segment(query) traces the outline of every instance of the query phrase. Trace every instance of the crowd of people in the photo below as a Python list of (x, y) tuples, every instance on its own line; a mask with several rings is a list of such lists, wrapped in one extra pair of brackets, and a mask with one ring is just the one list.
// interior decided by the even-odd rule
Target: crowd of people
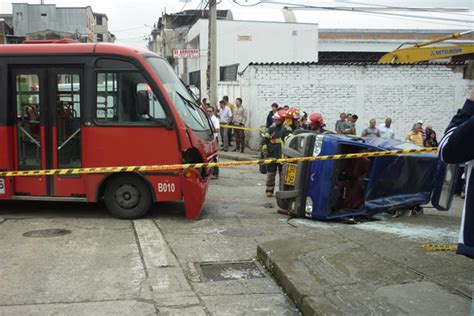
[[(334, 133), (325, 129), (327, 128), (321, 113), (314, 113), (308, 116), (306, 112), (301, 112), (295, 108), (291, 108), (287, 106), (279, 107), (277, 103), (271, 104), (271, 111), (267, 114), (266, 124), (267, 132), (263, 135), (261, 145), (262, 157), (267, 158), (283, 158), (283, 147), (286, 140), (296, 129), (300, 129), (311, 130), (316, 133)], [(419, 120), (414, 124), (412, 129), (406, 135), (405, 140), (414, 144), (427, 147), (438, 147), (435, 131), (429, 125), (425, 130), (423, 127), (423, 121)], [(369, 126), (363, 129), (360, 136), (364, 138), (376, 137), (384, 139), (395, 139), (395, 133), (392, 127), (392, 119), (388, 117), (385, 122), (377, 126), (376, 118), (369, 121)], [(342, 112), (334, 127), (334, 132), (338, 134), (357, 136), (357, 128), (356, 124), (358, 120), (358, 115)], [(277, 172), (281, 175), (281, 166), (277, 164), (267, 166), (266, 196), (272, 197), (274, 193), (275, 183), (275, 179)]]
[[(305, 112), (293, 107), (291, 108), (287, 105), (280, 107), (277, 103), (273, 103), (266, 119), (266, 132), (262, 134), (261, 151), (263, 158), (283, 158), (283, 146), (289, 136), (297, 129), (311, 130), (317, 133), (333, 133), (357, 136), (357, 129), (358, 115), (342, 112), (335, 124), (333, 132), (326, 129), (326, 124), (321, 113), (316, 112), (309, 115)], [(244, 107), (242, 98), (236, 98), (235, 104), (231, 103), (228, 96), (223, 96), (218, 108), (211, 106), (204, 98), (201, 105), (208, 115), (216, 131), (215, 137), (219, 140), (221, 150), (229, 151), (235, 141), (235, 146), (231, 151), (244, 153), (245, 149), (245, 128), (247, 124), (248, 112)], [(427, 147), (438, 147), (436, 133), (430, 125), (423, 129), (423, 120), (418, 120), (406, 135), (405, 140), (417, 145)], [(378, 125), (376, 119), (371, 119), (368, 126), (362, 130), (360, 136), (364, 138), (377, 137), (384, 139), (395, 139), (396, 135), (392, 127), (392, 119), (388, 117), (382, 124)], [(281, 171), (281, 165), (276, 164), (267, 166), (266, 196), (273, 197), (276, 173)], [(218, 178), (217, 168), (213, 177)]]
[(228, 151), (231, 146), (232, 148), (232, 141), (235, 140), (235, 148), (231, 151), (244, 153), (245, 147), (245, 127), (247, 123), (248, 114), (247, 110), (243, 107), (243, 100), (239, 97), (235, 99), (235, 104), (231, 103), (228, 96), (223, 96), (222, 100), (219, 101), (219, 108), (217, 109), (212, 106), (208, 103), (206, 98), (202, 99), (201, 107), (206, 111), (216, 132), (216, 139), (220, 141), (220, 146), (223, 151)]

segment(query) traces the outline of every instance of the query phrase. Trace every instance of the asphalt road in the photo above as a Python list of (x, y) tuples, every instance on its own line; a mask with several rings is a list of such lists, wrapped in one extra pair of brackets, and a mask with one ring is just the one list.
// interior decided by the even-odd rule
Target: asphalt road
[(189, 221), (184, 216), (183, 206), (179, 203), (168, 203), (157, 205), (146, 219), (132, 221), (111, 219), (103, 205), (25, 202), (0, 203), (0, 314), (86, 314), (90, 315), (119, 314), (134, 315), (165, 314), (252, 314), (296, 315), (298, 311), (261, 265), (255, 261), (258, 242), (280, 237), (293, 229), (274, 208), (267, 208), (273, 201), (264, 197), (263, 176), (257, 173), (255, 166), (222, 170), (220, 179), (212, 182), (200, 221)]
[[(112, 219), (103, 205), (51, 203), (0, 202), (0, 314), (24, 315), (29, 314), (105, 315), (109, 314), (140, 315), (164, 314), (211, 315), (295, 315), (300, 314), (292, 302), (262, 266), (255, 261), (258, 244), (278, 239), (293, 238), (304, 242), (305, 235), (317, 229), (332, 229), (333, 226), (309, 221), (292, 225), (285, 216), (277, 214), (275, 201), (264, 196), (264, 179), (255, 166), (244, 166), (237, 168), (221, 169), (221, 179), (212, 181), (200, 221), (190, 221), (185, 218), (182, 203), (167, 203), (156, 205), (147, 218), (133, 221)], [(386, 227), (375, 222), (361, 225), (361, 232), (368, 229), (388, 231)], [(450, 228), (440, 241), (454, 242), (457, 234), (456, 228)], [(459, 216), (462, 200), (456, 200), (455, 211), (445, 215)], [(402, 230), (405, 235), (420, 234), (419, 230)], [(424, 238), (439, 234), (430, 230)], [(401, 232), (397, 226), (393, 234)]]

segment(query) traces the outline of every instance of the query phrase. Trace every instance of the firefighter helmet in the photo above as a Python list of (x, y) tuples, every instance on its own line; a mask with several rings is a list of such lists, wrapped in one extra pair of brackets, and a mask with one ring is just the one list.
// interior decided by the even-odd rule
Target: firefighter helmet
[(297, 108), (293, 107), (287, 111), (287, 115), (286, 118), (296, 119), (294, 120), (296, 120), (300, 118), (300, 112)]
[(322, 113), (315, 112), (317, 113), (314, 113), (309, 116), (308, 123), (309, 124), (315, 128), (318, 128), (325, 125), (325, 123), (321, 114)]
[(283, 122), (285, 120), (287, 113), (287, 111), (283, 110), (279, 110), (273, 115), (272, 119), (276, 121)]

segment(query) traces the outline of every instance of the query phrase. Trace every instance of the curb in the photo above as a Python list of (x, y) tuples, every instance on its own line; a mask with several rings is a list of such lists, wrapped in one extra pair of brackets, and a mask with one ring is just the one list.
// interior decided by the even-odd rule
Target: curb
[(281, 267), (275, 262), (271, 256), (271, 251), (266, 251), (261, 245), (257, 245), (257, 260), (268, 269), (274, 280), (280, 285), (303, 315), (319, 315), (317, 309), (311, 304), (311, 300), (307, 300), (308, 296), (299, 290), (297, 282), (290, 276), (291, 274), (282, 267)]
[(246, 161), (250, 160), (259, 159), (259, 158), (258, 154), (246, 156), (239, 156), (235, 155), (230, 152), (220, 152), (222, 151), (218, 152), (218, 157), (224, 159), (232, 160), (237, 161)]

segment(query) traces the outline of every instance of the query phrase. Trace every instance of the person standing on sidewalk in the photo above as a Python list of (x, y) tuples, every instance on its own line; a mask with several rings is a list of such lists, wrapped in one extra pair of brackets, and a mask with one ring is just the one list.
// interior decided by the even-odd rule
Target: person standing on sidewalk
[[(230, 120), (229, 123), (230, 124), (234, 123), (233, 122), (233, 118), (235, 107), (236, 106), (229, 101), (229, 97), (226, 95), (227, 96), (223, 96), (223, 100), (225, 101), (226, 105), (230, 110), (232, 114), (231, 122)], [(233, 128), (227, 128), (228, 138), (229, 146), (232, 146)]]
[[(283, 157), (283, 150), (285, 142), (292, 132), (291, 128), (283, 125), (286, 115), (286, 111), (280, 109), (274, 116), (274, 120), (275, 124), (270, 127), (263, 136), (261, 146), (262, 154), (264, 158), (273, 158), (278, 159)], [(275, 178), (278, 170), (280, 182), (281, 185), (281, 176), (282, 164), (272, 163), (267, 166), (266, 193), (266, 197), (272, 197), (275, 189)]]
[(347, 113), (344, 112), (340, 113), (340, 120), (337, 120), (335, 124), (335, 132), (338, 134), (342, 134), (342, 129), (344, 125), (345, 123), (346, 125), (346, 114)]
[(278, 104), (276, 103), (272, 103), (271, 106), (271, 111), (268, 113), (266, 121), (266, 128), (269, 128), (273, 123), (273, 117), (278, 110)]
[(466, 101), (462, 109), (460, 109), (452, 119), (446, 130), (444, 135), (439, 144), (439, 155), (441, 160), (447, 163), (458, 164), (466, 163), (466, 178), (465, 176), (466, 190), (461, 225), (458, 244), (457, 253), (474, 259), (474, 177), (472, 177), (472, 171), (474, 164), (474, 147), (471, 140), (474, 136), (474, 87), (469, 97)]
[[(230, 109), (226, 104), (227, 103), (223, 100), (222, 99), (219, 103), (220, 109), (220, 115), (219, 119), (220, 125), (227, 125), (231, 124), (232, 118), (232, 113)], [(228, 128), (222, 127), (220, 129), (221, 140), (222, 142), (222, 147), (224, 151), (228, 151), (229, 147)]]
[[(217, 143), (218, 145), (219, 143), (219, 139), (218, 134), (219, 136), (220, 123), (218, 118), (216, 117), (214, 109), (212, 106), (208, 105), (206, 109), (206, 112), (209, 118), (214, 129), (214, 138), (216, 139)], [(214, 167), (212, 170), (212, 174), (214, 179), (217, 179), (219, 175), (219, 167)]]
[[(237, 97), (235, 105), (233, 119), (233, 125), (243, 128), (245, 127), (247, 120), (247, 113), (242, 104), (242, 99)], [(242, 153), (244, 152), (245, 144), (245, 130), (236, 128), (234, 131), (234, 133), (236, 144), (236, 148), (232, 151), (239, 151)]]
[(376, 121), (375, 119), (371, 119), (369, 123), (369, 127), (364, 129), (361, 135), (363, 137), (380, 137), (380, 132), (376, 126)]
[(379, 128), (378, 128), (380, 132), (381, 138), (386, 139), (393, 139), (395, 138), (395, 134), (393, 128), (391, 127), (392, 121), (392, 119), (387, 117), (384, 124), (380, 124)]
[(419, 146), (423, 146), (424, 145), (424, 141), (420, 123), (416, 123), (415, 125), (410, 132), (406, 135), (405, 140), (409, 141), (410, 142)]

